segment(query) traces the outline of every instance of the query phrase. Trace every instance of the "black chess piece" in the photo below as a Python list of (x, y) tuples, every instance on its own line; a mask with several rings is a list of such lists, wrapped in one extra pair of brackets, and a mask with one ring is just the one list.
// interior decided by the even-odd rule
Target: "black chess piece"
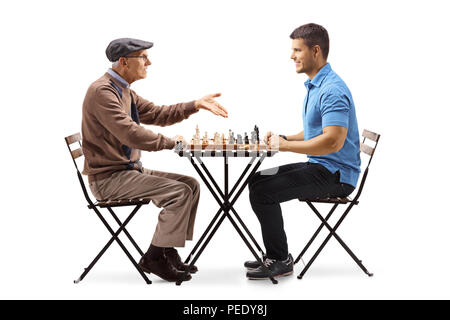
[(246, 144), (250, 144), (248, 134), (247, 136), (247, 132), (245, 132), (244, 143)]
[(176, 143), (175, 150), (178, 151), (182, 151), (183, 149), (183, 142), (181, 141), (177, 141)]
[(259, 133), (259, 127), (258, 129), (257, 125), (255, 125), (254, 130), (256, 132), (256, 136), (257, 144), (261, 143), (260, 142)]

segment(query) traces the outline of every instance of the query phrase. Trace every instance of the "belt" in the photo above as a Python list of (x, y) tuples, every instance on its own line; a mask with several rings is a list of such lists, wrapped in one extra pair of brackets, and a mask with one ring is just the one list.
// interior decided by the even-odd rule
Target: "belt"
[[(115, 171), (109, 171), (96, 174), (92, 175), (88, 175), (88, 182), (91, 183), (95, 181), (103, 180), (104, 179), (109, 177), (114, 173), (118, 171), (124, 171), (122, 170), (117, 170)], [(125, 171), (130, 170), (135, 170), (140, 172), (143, 173), (144, 171), (142, 167), (132, 167), (128, 169), (124, 169)]]
[(93, 175), (88, 175), (88, 182), (91, 183), (95, 181), (103, 180), (104, 179), (110, 177), (114, 172), (118, 172), (116, 171), (107, 171), (109, 172), (105, 172)]

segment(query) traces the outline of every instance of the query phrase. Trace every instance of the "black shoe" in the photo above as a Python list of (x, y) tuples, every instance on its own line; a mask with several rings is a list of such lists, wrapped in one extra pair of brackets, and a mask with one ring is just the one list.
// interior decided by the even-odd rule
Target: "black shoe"
[[(165, 248), (164, 252), (168, 260), (174, 265), (177, 270), (181, 271), (185, 271), (189, 269), (189, 264), (187, 264), (183, 263), (180, 256), (175, 248)], [(189, 271), (192, 274), (196, 273), (199, 269), (194, 265), (193, 264)]]
[(192, 278), (189, 273), (185, 276), (184, 272), (177, 270), (167, 258), (166, 256), (162, 256), (159, 260), (151, 260), (144, 255), (140, 260), (138, 264), (143, 271), (147, 273), (152, 273), (156, 275), (164, 280), (171, 282), (186, 281), (190, 280)]
[[(253, 270), (258, 268), (259, 266), (260, 268), (260, 263), (258, 261), (254, 260), (255, 261), (247, 261), (244, 263), (244, 267), (248, 269), (249, 270)], [(267, 258), (266, 255), (263, 255), (263, 261)]]
[[(264, 264), (267, 268), (260, 266), (256, 269), (247, 271), (247, 278), (253, 280), (268, 279), (270, 276), (274, 278), (291, 275), (293, 272), (293, 259), (290, 253), (285, 261), (279, 260), (274, 260), (267, 258), (265, 259)], [(266, 271), (268, 268), (269, 272)]]

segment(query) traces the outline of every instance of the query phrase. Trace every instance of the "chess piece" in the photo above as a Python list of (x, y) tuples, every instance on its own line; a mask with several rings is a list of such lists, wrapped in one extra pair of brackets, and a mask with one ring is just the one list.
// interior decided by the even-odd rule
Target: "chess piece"
[(259, 127), (258, 129), (257, 125), (255, 125), (254, 130), (256, 133), (256, 138), (257, 144), (260, 144), (259, 131)]
[(196, 125), (196, 127), (195, 131), (196, 131), (195, 135), (194, 135), (192, 140), (192, 144), (197, 145), (201, 144), (200, 143), (200, 131), (198, 127), (198, 125)]
[(177, 141), (176, 143), (175, 150), (178, 151), (183, 151), (184, 147), (183, 142), (181, 141)]
[(220, 139), (220, 134), (217, 132), (215, 132), (213, 140), (214, 141), (214, 145), (219, 145), (221, 144)]
[(257, 139), (256, 138), (256, 133), (257, 132), (253, 131), (251, 133), (251, 144), (256, 144)]
[(202, 140), (202, 145), (209, 145), (208, 137), (208, 133), (206, 131), (205, 134)]
[(228, 142), (230, 145), (234, 145), (236, 142), (236, 138), (234, 136), (234, 132), (231, 132), (231, 134)]
[(249, 144), (249, 139), (246, 131), (245, 134), (244, 140), (245, 144)]
[(196, 132), (195, 137), (199, 139), (200, 139), (200, 131), (198, 127), (198, 123), (196, 126), (196, 130), (195, 128)]
[(239, 134), (237, 136), (237, 144), (243, 144), (243, 141), (242, 136), (243, 135)]

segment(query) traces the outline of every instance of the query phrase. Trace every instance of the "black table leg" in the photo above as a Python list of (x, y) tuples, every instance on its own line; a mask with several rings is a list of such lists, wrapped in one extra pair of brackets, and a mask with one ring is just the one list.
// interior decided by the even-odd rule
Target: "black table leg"
[[(221, 197), (225, 202), (226, 196), (229, 201), (231, 196), (246, 174), (250, 168), (257, 156), (253, 156), (251, 160), (229, 194), (228, 193), (228, 158), (226, 155), (224, 158), (224, 169), (225, 173), (224, 177), (225, 189), (225, 195), (219, 187), (207, 168), (198, 156), (196, 156), (197, 161), (198, 161), (206, 174), (207, 175)], [(230, 208), (240, 224), (243, 228), (247, 235), (252, 241), (255, 246), (263, 257), (264, 253), (262, 249), (259, 245), (256, 240), (246, 226), (236, 211), (233, 207)], [(261, 158), (257, 164), (256, 169), (252, 171), (248, 178), (244, 183), (245, 187), (247, 184), (249, 179), (254, 173), (258, 169), (262, 162), (264, 157)]]
[[(223, 203), (219, 198), (209, 182), (198, 166), (191, 157), (189, 157), (191, 163), (201, 178), (204, 182), (215, 199), (219, 203), (220, 208), (198, 242), (193, 249), (186, 260), (186, 264), (190, 260), (194, 253), (199, 247), (200, 243), (204, 240), (207, 234), (213, 226), (215, 222), (223, 211), (223, 213), (218, 222), (214, 227), (211, 233), (207, 238), (191, 262), (188, 269), (185, 273), (185, 277), (186, 277), (190, 269), (198, 259), (201, 254), (225, 218), (227, 217), (261, 266), (270, 274), (270, 272), (259, 257), (240, 229), (237, 224), (231, 216), (229, 212), (231, 210), (237, 218), (239, 222), (260, 252), (262, 253), (262, 249), (258, 244), (233, 207), (234, 204), (248, 183), (250, 177), (254, 174), (261, 164), (265, 157), (264, 153), (256, 164), (248, 177), (232, 200), (230, 201), (231, 195), (237, 188), (239, 184), (252, 165), (256, 157), (254, 156), (232, 189), (232, 191), (228, 194), (228, 157), (224, 156), (224, 171), (225, 177), (224, 186), (225, 193), (222, 192), (204, 164), (198, 157), (196, 157), (198, 162), (212, 182), (212, 183), (223, 200)], [(273, 277), (269, 278), (275, 285), (277, 282)], [(179, 281), (175, 284), (180, 285), (183, 281)]]
[[(189, 263), (189, 262), (213, 226), (215, 222), (219, 217), (222, 212), (222, 208), (220, 208), (196, 244), (186, 259), (184, 263)], [(251, 159), (233, 187), (229, 194), (229, 198), (234, 193), (241, 182), (251, 167), (253, 163), (256, 158), (256, 156)], [(264, 253), (259, 245), (245, 226), (239, 216), (237, 216), (239, 221), (244, 227), (252, 239), (253, 242), (261, 253), (261, 257)], [(211, 180), (214, 180), (207, 169), (198, 157), (197, 160)], [(191, 163), (201, 178), (202, 174), (197, 165), (192, 159), (193, 158), (189, 157)], [(224, 196), (219, 187), (215, 184), (218, 192), (222, 194), (222, 198)], [(235, 212), (233, 208), (233, 212)]]

